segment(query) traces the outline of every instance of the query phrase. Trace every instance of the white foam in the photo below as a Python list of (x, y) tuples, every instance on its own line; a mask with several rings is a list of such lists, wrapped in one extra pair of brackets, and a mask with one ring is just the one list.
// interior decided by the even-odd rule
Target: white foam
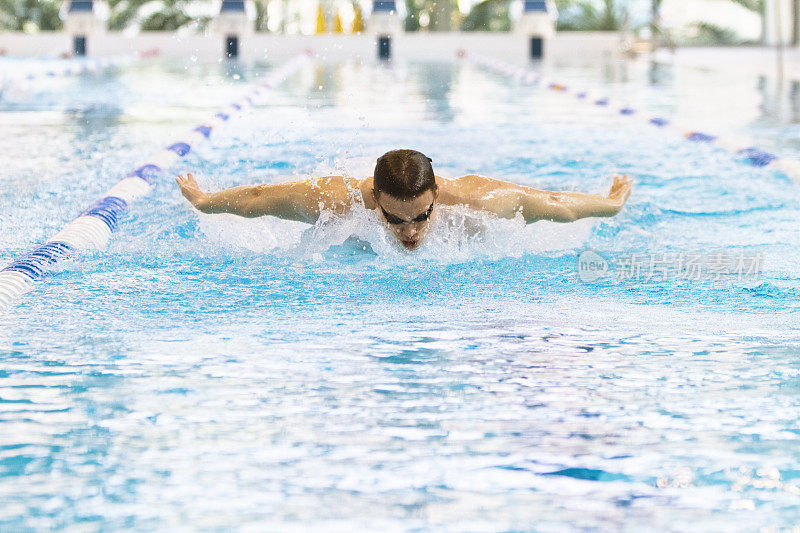
[[(542, 221), (526, 225), (520, 214), (514, 219), (503, 219), (462, 206), (437, 205), (430, 230), (418, 248), (412, 251), (405, 249), (389, 231), (378, 211), (366, 209), (361, 202), (360, 190), (353, 189), (354, 208), (343, 217), (325, 212), (314, 225), (268, 217), (249, 219), (227, 214), (211, 215), (199, 214), (201, 231), (212, 241), (222, 246), (240, 247), (260, 253), (280, 252), (301, 258), (315, 260), (335, 246), (341, 245), (353, 237), (363, 242), (363, 248), (370, 249), (382, 259), (381, 263), (388, 264), (422, 261), (448, 264), (463, 262), (478, 258), (518, 257), (530, 253), (560, 254), (582, 247), (590, 237), (598, 219), (584, 219), (566, 224)], [(320, 162), (308, 176), (339, 175), (356, 178), (372, 175), (375, 163), (375, 157), (357, 157), (347, 154), (330, 162)]]
[(243, 248), (256, 252), (263, 253), (282, 250), (287, 251), (296, 246), (302, 234), (310, 225), (300, 222), (286, 221), (271, 217), (263, 217), (252, 219), (229, 214), (222, 214), (210, 215), (199, 213), (199, 225), (201, 230), (211, 241), (223, 246), (231, 246)]
[(341, 217), (329, 212), (324, 213), (315, 225), (280, 220), (273, 217), (250, 219), (229, 215), (200, 215), (200, 228), (209, 239), (223, 246), (240, 247), (263, 253), (279, 251), (283, 254), (311, 260), (355, 237), (388, 264), (424, 261), (447, 264), (463, 262), (478, 258), (518, 257), (530, 253), (556, 254), (581, 247), (590, 236), (597, 219), (585, 219), (567, 224), (542, 221), (526, 225), (520, 215), (514, 219), (503, 219), (462, 206), (438, 205), (429, 233), (415, 251), (407, 251), (390, 232), (376, 210), (368, 210), (358, 203), (350, 212)]

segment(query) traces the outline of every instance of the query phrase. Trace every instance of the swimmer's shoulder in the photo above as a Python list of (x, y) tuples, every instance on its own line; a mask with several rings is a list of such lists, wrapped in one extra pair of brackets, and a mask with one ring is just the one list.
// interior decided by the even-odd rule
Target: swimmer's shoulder
[(469, 204), (477, 187), (486, 179), (476, 175), (467, 175), (465, 176), (447, 178), (436, 176), (436, 181), (439, 187), (439, 194), (438, 199), (441, 203), (450, 205), (465, 204)]
[(351, 208), (353, 201), (353, 193), (359, 189), (359, 180), (339, 175), (329, 175), (296, 182), (297, 192), (303, 199), (309, 209), (320, 208), (340, 214)]
[(361, 193), (362, 200), (365, 208), (368, 209), (376, 209), (377, 207), (373, 194), (373, 176), (359, 180), (352, 180), (357, 182), (357, 186)]

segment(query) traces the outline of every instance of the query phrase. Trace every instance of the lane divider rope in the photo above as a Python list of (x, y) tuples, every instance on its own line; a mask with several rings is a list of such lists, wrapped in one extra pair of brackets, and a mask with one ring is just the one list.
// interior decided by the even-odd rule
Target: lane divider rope
[(58, 64), (44, 67), (35, 71), (20, 72), (12, 71), (6, 71), (3, 75), (3, 82), (22, 82), (45, 78), (65, 77), (86, 74), (99, 71), (108, 68), (126, 66), (139, 60), (157, 55), (157, 50), (148, 50), (135, 55), (131, 55), (108, 57), (91, 57), (78, 60), (66, 61), (62, 64)]
[(782, 157), (736, 139), (693, 130), (686, 130), (674, 124), (667, 118), (648, 114), (648, 113), (614, 101), (606, 96), (593, 95), (586, 91), (570, 90), (569, 85), (547, 80), (535, 72), (497, 59), (483, 56), (468, 56), (461, 50), (459, 56), (484, 69), (511, 78), (521, 85), (540, 87), (561, 94), (572, 94), (579, 100), (591, 105), (608, 109), (618, 114), (643, 120), (655, 127), (677, 131), (688, 141), (710, 143), (735, 155), (743, 162), (755, 167), (767, 167), (781, 172), (800, 184), (800, 161)]
[(101, 198), (84, 210), (81, 214), (45, 243), (15, 260), (0, 271), (0, 313), (33, 287), (35, 282), (54, 271), (59, 264), (78, 255), (81, 251), (102, 248), (116, 229), (123, 214), (134, 201), (150, 192), (153, 186), (154, 179), (178, 159), (187, 155), (195, 144), (210, 137), (213, 130), (253, 104), (254, 98), (278, 85), (307, 61), (309, 53), (295, 57), (270, 73), (250, 92), (220, 110), (206, 122), (199, 124), (179, 141), (175, 142), (148, 158), (107, 191)]

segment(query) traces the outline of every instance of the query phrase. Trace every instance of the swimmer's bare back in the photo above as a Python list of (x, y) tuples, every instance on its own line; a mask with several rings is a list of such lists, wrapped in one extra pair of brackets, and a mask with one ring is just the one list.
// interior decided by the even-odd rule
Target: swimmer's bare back
[[(361, 180), (339, 176), (328, 176), (306, 180), (273, 184), (245, 185), (210, 193), (201, 190), (192, 174), (180, 175), (176, 180), (183, 194), (195, 208), (204, 213), (229, 213), (245, 217), (275, 216), (283, 219), (314, 223), (323, 211), (331, 211), (337, 214), (344, 214), (358, 201), (368, 209), (377, 209), (377, 204), (373, 194), (372, 177)], [(621, 210), (631, 192), (632, 181), (624, 175), (614, 175), (608, 194), (596, 194), (571, 191), (545, 191), (483, 176), (469, 175), (450, 179), (435, 176), (439, 191), (435, 202), (447, 205), (465, 205), (471, 208), (489, 212), (503, 218), (514, 218), (519, 212), (527, 223), (543, 220), (559, 222), (571, 222), (581, 218), (614, 216)]]

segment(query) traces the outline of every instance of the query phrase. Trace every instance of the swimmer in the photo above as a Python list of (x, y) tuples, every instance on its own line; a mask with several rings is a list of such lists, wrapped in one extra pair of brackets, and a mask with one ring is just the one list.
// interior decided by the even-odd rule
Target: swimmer
[(406, 249), (413, 250), (421, 244), (437, 215), (437, 205), (463, 205), (473, 209), (489, 212), (503, 218), (513, 218), (519, 213), (527, 223), (543, 220), (559, 222), (571, 222), (581, 218), (614, 216), (621, 210), (631, 192), (631, 180), (625, 176), (615, 175), (608, 195), (566, 191), (545, 191), (476, 175), (447, 179), (435, 175), (429, 158), (415, 150), (393, 150), (378, 158), (373, 177), (360, 180), (333, 175), (309, 180), (282, 183), (240, 186), (212, 193), (202, 191), (191, 173), (176, 179), (182, 193), (195, 208), (204, 213), (229, 213), (245, 217), (271, 216), (314, 224), (322, 212), (329, 211), (342, 216), (357, 203), (362, 203), (365, 208), (378, 211), (388, 230)]

